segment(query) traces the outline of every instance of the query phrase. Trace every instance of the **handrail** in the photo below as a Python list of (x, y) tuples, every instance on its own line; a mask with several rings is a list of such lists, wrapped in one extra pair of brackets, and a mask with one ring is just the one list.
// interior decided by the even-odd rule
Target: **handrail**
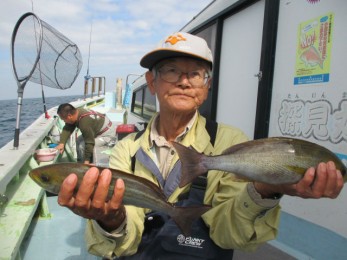
[(89, 82), (90, 78), (92, 80), (91, 93), (91, 98), (93, 98), (94, 94), (94, 93), (96, 90), (96, 82), (98, 82), (98, 86), (97, 95), (99, 97), (102, 90), (103, 88), (103, 93), (105, 96), (106, 88), (106, 77), (102, 76), (95, 76), (93, 77), (89, 77), (88, 80), (85, 80), (84, 85), (84, 100), (87, 98), (89, 86)]

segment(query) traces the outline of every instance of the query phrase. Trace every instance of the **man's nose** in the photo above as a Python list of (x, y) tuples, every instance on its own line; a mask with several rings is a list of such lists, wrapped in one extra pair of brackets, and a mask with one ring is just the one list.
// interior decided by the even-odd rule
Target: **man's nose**
[(183, 74), (181, 74), (177, 83), (178, 83), (178, 85), (185, 88), (191, 86), (190, 81), (189, 83), (188, 73), (184, 72), (181, 73)]

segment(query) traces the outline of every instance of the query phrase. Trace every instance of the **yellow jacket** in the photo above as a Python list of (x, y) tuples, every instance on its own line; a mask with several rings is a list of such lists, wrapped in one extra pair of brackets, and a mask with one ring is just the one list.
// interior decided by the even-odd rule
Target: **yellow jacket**
[[(274, 206), (265, 206), (261, 203), (256, 203), (249, 194), (247, 187), (248, 182), (238, 180), (233, 174), (217, 171), (209, 171), (207, 178), (208, 182), (205, 194), (204, 203), (213, 207), (201, 217), (210, 229), (210, 237), (220, 248), (230, 249), (255, 250), (258, 245), (276, 237), (279, 222), (280, 208), (277, 202)], [(126, 206), (127, 216), (126, 234), (115, 238), (109, 238), (100, 233), (89, 220), (86, 230), (86, 239), (87, 247), (90, 253), (107, 257), (126, 255), (131, 255), (135, 253), (142, 237), (144, 217), (148, 210), (131, 206)], [(219, 123), (214, 148), (210, 143), (210, 137), (205, 127), (206, 119), (199, 114), (192, 127), (181, 142), (184, 146), (192, 146), (196, 151), (211, 155), (218, 155), (231, 146), (246, 141), (247, 137), (238, 129)], [(139, 139), (134, 142), (135, 134), (130, 135), (117, 143), (112, 152), (109, 167), (131, 173), (131, 157), (135, 155), (140, 146), (154, 161), (152, 147), (149, 137), (151, 122), (148, 127)], [(159, 185), (155, 176), (140, 163), (136, 163), (135, 175), (146, 178)], [(172, 203), (177, 201), (180, 194), (186, 192), (190, 187), (176, 188), (168, 199)], [(176, 153), (171, 166), (179, 159)]]

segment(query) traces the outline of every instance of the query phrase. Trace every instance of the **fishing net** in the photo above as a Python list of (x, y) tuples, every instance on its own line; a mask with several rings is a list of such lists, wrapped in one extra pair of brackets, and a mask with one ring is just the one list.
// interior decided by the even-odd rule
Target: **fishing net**
[(75, 44), (47, 23), (41, 20), (34, 14), (29, 12), (20, 17), (14, 28), (11, 41), (11, 50), (12, 66), (18, 87), (17, 116), (14, 141), (14, 148), (17, 149), (19, 145), (20, 121), (23, 94), (25, 86), (28, 81), (34, 82), (49, 87), (59, 89), (66, 89), (71, 87), (80, 72), (82, 65), (82, 59), (81, 54), (76, 44)]
[(26, 82), (31, 81), (48, 87), (60, 89), (66, 89), (71, 87), (80, 72), (82, 65), (82, 59), (81, 54), (76, 44), (71, 41), (51, 26), (32, 13), (26, 13), (18, 20), (12, 36), (12, 63), (16, 78), (20, 82), (25, 82), (21, 87), (24, 88)]

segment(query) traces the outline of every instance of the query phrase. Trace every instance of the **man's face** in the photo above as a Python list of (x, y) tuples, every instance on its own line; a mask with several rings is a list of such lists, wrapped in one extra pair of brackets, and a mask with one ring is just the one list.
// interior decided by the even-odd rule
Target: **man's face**
[[(207, 99), (211, 78), (205, 78), (196, 81), (196, 77), (206, 77), (207, 75), (208, 68), (206, 64), (190, 58), (175, 58), (173, 59), (169, 59), (157, 65), (155, 76), (152, 71), (147, 73), (146, 76), (149, 88), (152, 94), (156, 94), (160, 104), (160, 110), (167, 110), (171, 112), (185, 112), (190, 113), (194, 111)], [(177, 82), (169, 82), (164, 79), (169, 79), (169, 81), (174, 81), (166, 74), (171, 72), (181, 76), (177, 77)], [(200, 80), (201, 84), (197, 84)]]
[(75, 121), (73, 115), (69, 114), (65, 117), (65, 118), (61, 116), (59, 117), (67, 124), (73, 124), (77, 121), (76, 120)]

